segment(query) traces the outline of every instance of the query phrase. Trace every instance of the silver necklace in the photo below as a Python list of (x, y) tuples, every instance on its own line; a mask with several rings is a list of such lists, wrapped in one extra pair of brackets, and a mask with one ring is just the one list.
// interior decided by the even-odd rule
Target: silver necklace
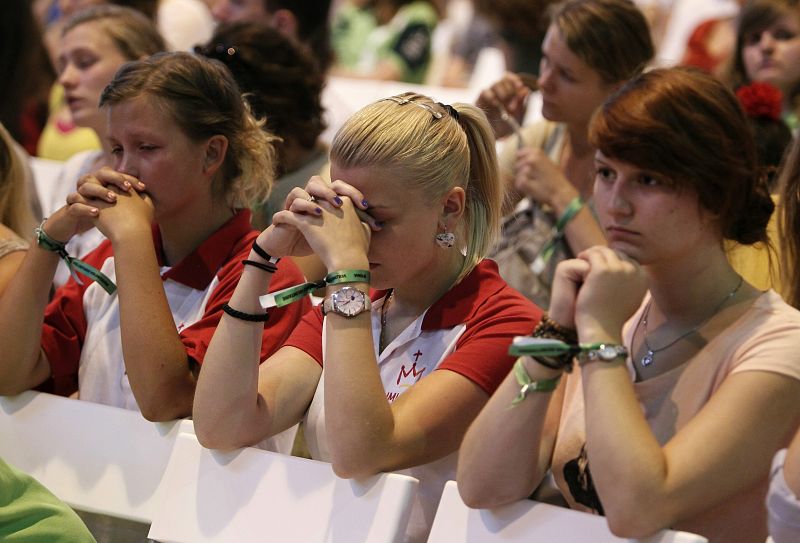
[(686, 337), (696, 332), (710, 320), (713, 316), (717, 314), (724, 304), (734, 297), (743, 284), (743, 278), (740, 276), (737, 284), (734, 289), (729, 292), (706, 318), (696, 325), (665, 345), (661, 347), (654, 349), (649, 345), (647, 337), (648, 333), (647, 325), (649, 313), (652, 303), (652, 298), (648, 303), (636, 328), (642, 325), (644, 332), (643, 341), (646, 351), (645, 355), (640, 360), (640, 366), (645, 367), (650, 366), (654, 361), (654, 354), (665, 350)]
[(393, 289), (390, 289), (381, 307), (380, 322), (381, 326), (379, 336), (379, 353), (383, 352), (385, 348), (385, 330), (387, 326), (387, 307), (390, 303), (393, 298)]

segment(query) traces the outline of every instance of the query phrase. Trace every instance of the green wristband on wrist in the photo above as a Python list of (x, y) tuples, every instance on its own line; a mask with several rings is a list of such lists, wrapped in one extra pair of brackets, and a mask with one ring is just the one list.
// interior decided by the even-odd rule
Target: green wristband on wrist
[(358, 282), (369, 283), (370, 279), (370, 272), (366, 270), (341, 270), (327, 274), (323, 281), (327, 284), (332, 285), (342, 283), (347, 283)]
[(114, 294), (117, 288), (113, 281), (100, 271), (94, 267), (77, 258), (70, 256), (66, 249), (66, 244), (52, 238), (45, 232), (43, 227), (48, 218), (44, 218), (39, 225), (34, 231), (37, 244), (41, 248), (58, 254), (58, 256), (64, 260), (73, 278), (79, 285), (83, 285), (83, 281), (78, 277), (77, 272), (79, 272), (93, 280), (110, 295)]
[(370, 272), (367, 270), (342, 270), (328, 273), (323, 280), (313, 282), (308, 282), (298, 285), (286, 288), (276, 292), (267, 294), (259, 297), (259, 301), (264, 309), (272, 307), (283, 307), (299, 300), (318, 289), (323, 288), (327, 285), (358, 282), (369, 283), (370, 279)]
[(589, 343), (569, 344), (556, 339), (544, 338), (537, 338), (526, 336), (516, 336), (510, 346), (508, 353), (512, 356), (551, 357), (576, 356), (580, 363), (598, 361), (609, 362), (619, 359), (625, 359), (628, 355), (628, 349), (623, 345), (607, 343)]
[(542, 272), (552, 256), (555, 250), (557, 244), (563, 240), (566, 227), (584, 207), (584, 202), (580, 196), (576, 196), (569, 203), (563, 213), (558, 219), (553, 229), (551, 236), (543, 246), (531, 267), (533, 272), (537, 274)]
[(532, 381), (525, 368), (522, 359), (518, 358), (515, 363), (513, 369), (516, 379), (521, 388), (519, 393), (512, 402), (509, 407), (515, 406), (525, 400), (529, 392), (550, 392), (556, 389), (560, 380), (561, 374), (551, 379), (545, 379)]

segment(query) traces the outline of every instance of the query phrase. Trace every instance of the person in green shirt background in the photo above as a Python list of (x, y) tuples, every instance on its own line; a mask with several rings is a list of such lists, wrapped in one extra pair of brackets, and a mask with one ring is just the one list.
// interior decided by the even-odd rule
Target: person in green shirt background
[[(337, 55), (336, 63), (331, 73), (335, 75), (383, 80), (393, 80), (419, 84), (424, 82), (432, 57), (432, 36), (440, 17), (436, 6), (428, 0), (350, 0), (333, 24), (334, 48)], [(370, 16), (374, 22), (374, 26), (370, 28)]]
[(95, 539), (74, 511), (33, 478), (7, 464), (0, 458), (0, 540), (9, 543), (95, 543)]

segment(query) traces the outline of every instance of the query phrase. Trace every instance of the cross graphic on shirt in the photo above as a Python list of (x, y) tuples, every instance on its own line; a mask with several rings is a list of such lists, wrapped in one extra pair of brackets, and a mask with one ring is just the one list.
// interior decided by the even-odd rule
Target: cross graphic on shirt
[(423, 353), (422, 352), (418, 350), (417, 352), (412, 355), (414, 358), (415, 363), (417, 360), (418, 362), (419, 357), (422, 356)]

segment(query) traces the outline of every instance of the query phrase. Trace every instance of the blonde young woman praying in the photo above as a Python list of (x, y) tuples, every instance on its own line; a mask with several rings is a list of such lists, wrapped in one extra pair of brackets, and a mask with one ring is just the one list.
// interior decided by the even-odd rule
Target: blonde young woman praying
[[(321, 307), (307, 314), (281, 349), (265, 361), (257, 346), (262, 325), (226, 315), (211, 343), (198, 385), (193, 414), (198, 437), (205, 446), (226, 449), (250, 445), (305, 418), (306, 440), (313, 458), (330, 461), (339, 476), (357, 477), (403, 469), (420, 479), (420, 491), (408, 529), (408, 541), (425, 541), (445, 481), (454, 476), (456, 455), (464, 431), (512, 365), (506, 346), (515, 334), (531, 332), (541, 312), (502, 281), (493, 262), (484, 259), (499, 220), (501, 198), (492, 133), (482, 112), (467, 104), (442, 105), (420, 95), (406, 94), (375, 102), (353, 115), (338, 132), (331, 149), (331, 185), (313, 177), (304, 189), (296, 188), (257, 242), (266, 257), (302, 256), (314, 251), (329, 272), (327, 294)], [(258, 269), (246, 269), (229, 304), (245, 315), (263, 313), (259, 298), (271, 284), (271, 274)]]

